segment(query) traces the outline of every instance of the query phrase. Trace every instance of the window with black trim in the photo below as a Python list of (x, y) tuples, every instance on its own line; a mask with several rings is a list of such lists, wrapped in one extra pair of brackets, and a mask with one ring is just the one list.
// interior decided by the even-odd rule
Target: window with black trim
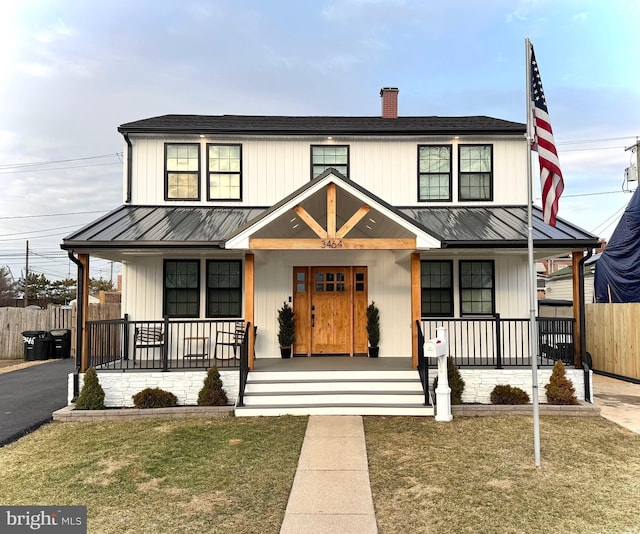
[(466, 201), (492, 200), (493, 191), (492, 170), (492, 145), (459, 145), (459, 200)]
[(452, 317), (454, 314), (453, 303), (453, 263), (449, 260), (436, 261), (437, 260), (430, 260), (426, 261), (421, 261), (421, 315), (424, 317)]
[(177, 144), (165, 143), (165, 200), (199, 200), (200, 196), (200, 144)]
[(333, 168), (345, 176), (349, 178), (349, 146), (327, 145), (311, 145), (311, 151), (312, 179), (317, 177), (329, 168)]
[(207, 260), (207, 317), (213, 318), (232, 317), (241, 317), (242, 313), (242, 264), (241, 260)]
[(418, 201), (451, 201), (451, 145), (418, 145)]
[(164, 260), (164, 307), (163, 316), (175, 317), (194, 318), (199, 317), (200, 307), (200, 260)]
[(484, 260), (482, 261), (460, 261), (460, 310), (462, 315), (490, 315), (494, 313), (495, 305), (495, 283), (494, 260)]
[(207, 144), (208, 186), (208, 200), (241, 200), (242, 196), (242, 146), (238, 144)]

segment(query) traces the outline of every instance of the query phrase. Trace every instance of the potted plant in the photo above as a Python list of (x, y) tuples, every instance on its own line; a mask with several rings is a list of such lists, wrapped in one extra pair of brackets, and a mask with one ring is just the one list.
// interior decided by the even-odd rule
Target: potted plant
[(369, 357), (378, 357), (379, 352), (380, 332), (379, 310), (375, 305), (374, 300), (368, 307), (366, 311), (367, 319), (367, 331), (369, 346)]
[(282, 308), (279, 309), (278, 314), (278, 323), (279, 327), (278, 334), (278, 340), (282, 358), (291, 358), (292, 346), (295, 340), (295, 321), (294, 312), (290, 305), (285, 301)]

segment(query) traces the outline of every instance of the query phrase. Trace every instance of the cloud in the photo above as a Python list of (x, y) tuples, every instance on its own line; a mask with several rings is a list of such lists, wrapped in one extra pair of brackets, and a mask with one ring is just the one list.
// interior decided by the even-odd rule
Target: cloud
[(345, 21), (352, 18), (361, 16), (367, 8), (376, 7), (382, 7), (386, 9), (401, 7), (406, 5), (406, 0), (336, 0), (322, 10), (322, 14), (324, 18), (330, 21)]

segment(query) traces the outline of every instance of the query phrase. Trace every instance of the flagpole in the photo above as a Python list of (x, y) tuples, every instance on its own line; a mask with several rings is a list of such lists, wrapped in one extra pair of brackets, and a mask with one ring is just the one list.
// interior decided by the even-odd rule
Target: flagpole
[(533, 199), (534, 201), (532, 163), (531, 150), (533, 138), (532, 111), (531, 106), (531, 44), (528, 37), (525, 41), (526, 57), (526, 84), (527, 92), (526, 96), (527, 122), (527, 156), (528, 160), (527, 171), (528, 200), (527, 207), (528, 233), (528, 255), (530, 298), (530, 355), (532, 375), (532, 396), (534, 431), (534, 460), (536, 468), (540, 466), (540, 435), (539, 412), (538, 382), (537, 367), (538, 352), (536, 314), (537, 288), (533, 244)]

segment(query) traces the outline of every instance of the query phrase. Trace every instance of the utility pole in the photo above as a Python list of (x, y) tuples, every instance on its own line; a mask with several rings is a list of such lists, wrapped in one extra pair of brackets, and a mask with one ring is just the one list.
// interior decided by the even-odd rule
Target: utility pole
[(640, 167), (640, 137), (636, 137), (636, 140), (635, 144), (634, 144), (629, 147), (625, 148), (625, 152), (630, 150), (636, 154), (636, 174), (635, 179), (638, 180), (638, 174)]
[(24, 307), (26, 308), (28, 305), (28, 286), (29, 264), (29, 242), (27, 239), (26, 244), (26, 255), (25, 270), (24, 289), (23, 287), (24, 293)]

